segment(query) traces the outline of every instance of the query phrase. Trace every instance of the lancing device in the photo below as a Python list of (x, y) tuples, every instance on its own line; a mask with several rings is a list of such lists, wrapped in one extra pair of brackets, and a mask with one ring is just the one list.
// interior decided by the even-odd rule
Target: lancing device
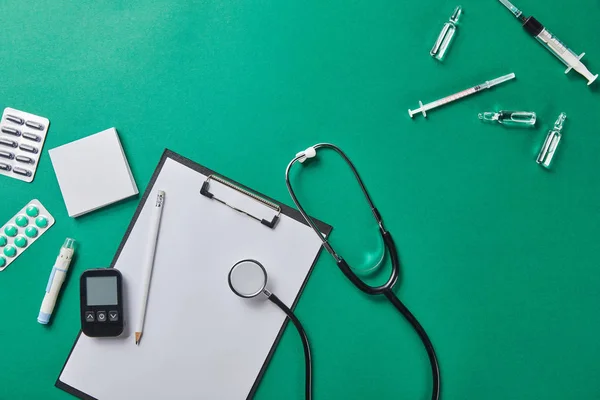
[(60, 250), (60, 252), (53, 267), (47, 284), (46, 291), (37, 320), (42, 324), (48, 324), (56, 303), (57, 297), (64, 281), (75, 251), (75, 239), (67, 238)]

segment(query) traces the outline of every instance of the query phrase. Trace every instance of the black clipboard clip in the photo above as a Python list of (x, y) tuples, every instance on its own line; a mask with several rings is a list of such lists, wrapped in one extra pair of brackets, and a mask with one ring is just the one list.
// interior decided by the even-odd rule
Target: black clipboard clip
[[(221, 177), (211, 174), (207, 178), (203, 184), (200, 193), (204, 196), (210, 199), (213, 199), (227, 206), (260, 222), (264, 225), (272, 229), (274, 229), (280, 217), (281, 211), (282, 211), (280, 206), (249, 190), (241, 187), (240, 186)], [(230, 204), (225, 201), (214, 196), (209, 190), (211, 180), (216, 181), (238, 192), (251, 198), (261, 204), (271, 209), (276, 212), (276, 214), (271, 221), (264, 219), (258, 217)]]

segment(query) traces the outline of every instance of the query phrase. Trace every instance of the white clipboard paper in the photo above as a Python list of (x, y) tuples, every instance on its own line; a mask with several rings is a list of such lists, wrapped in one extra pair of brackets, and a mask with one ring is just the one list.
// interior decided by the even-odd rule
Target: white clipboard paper
[[(110, 266), (123, 273), (126, 329), (120, 338), (90, 338), (80, 333), (56, 382), (56, 386), (82, 399), (117, 400), (148, 399), (208, 399), (237, 400), (252, 397), (287, 323), (286, 315), (269, 301), (239, 298), (231, 292), (227, 282), (228, 271), (236, 261), (249, 258), (257, 259), (265, 266), (269, 274), (268, 288), (289, 305), (295, 305), (322, 248), (321, 242), (304, 220), (298, 211), (265, 197), (282, 208), (276, 227), (272, 228), (200, 194), (202, 184), (215, 172), (166, 149)], [(146, 244), (152, 198), (158, 189), (166, 191), (166, 195), (148, 303), (143, 339), (139, 347), (134, 344), (132, 321), (136, 320), (140, 300), (143, 256)], [(212, 182), (210, 191), (240, 207), (251, 207), (255, 213), (269, 213), (253, 200), (225, 186), (221, 187)], [(330, 226), (317, 221), (319, 229), (327, 236), (331, 231)]]

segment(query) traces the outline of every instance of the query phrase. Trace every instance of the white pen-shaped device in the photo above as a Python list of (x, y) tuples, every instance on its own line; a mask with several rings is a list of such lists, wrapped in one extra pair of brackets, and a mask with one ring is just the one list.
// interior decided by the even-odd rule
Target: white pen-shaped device
[(159, 230), (165, 197), (165, 191), (159, 190), (157, 194), (156, 201), (152, 207), (150, 224), (148, 232), (148, 239), (145, 258), (143, 266), (144, 272), (144, 277), (142, 283), (142, 299), (139, 310), (137, 323), (135, 328), (135, 342), (137, 346), (139, 344), (142, 336), (145, 319), (146, 309), (151, 279), (155, 256)]
[(54, 309), (59, 292), (64, 281), (75, 251), (75, 239), (67, 238), (60, 250), (60, 252), (53, 267), (47, 284), (46, 291), (40, 310), (37, 320), (42, 324), (48, 324), (49, 321)]

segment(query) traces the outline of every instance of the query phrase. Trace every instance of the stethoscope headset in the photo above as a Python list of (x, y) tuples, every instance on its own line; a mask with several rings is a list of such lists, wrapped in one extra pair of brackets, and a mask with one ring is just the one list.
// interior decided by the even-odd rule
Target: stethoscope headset
[[(437, 357), (432, 343), (423, 327), (409, 310), (400, 300), (393, 291), (399, 277), (401, 266), (396, 247), (390, 232), (385, 229), (381, 215), (375, 206), (355, 166), (345, 153), (338, 147), (329, 143), (319, 143), (297, 154), (295, 158), (289, 163), (286, 169), (286, 185), (294, 203), (304, 218), (322, 242), (324, 247), (334, 259), (341, 272), (360, 290), (369, 295), (383, 295), (403, 316), (410, 324), (419, 336), (427, 352), (432, 372), (432, 400), (438, 400), (440, 396), (440, 372)], [(303, 163), (308, 160), (315, 158), (319, 149), (327, 149), (335, 151), (347, 164), (352, 171), (372, 212), (378, 226), (381, 237), (391, 260), (391, 275), (385, 284), (378, 286), (371, 286), (362, 280), (344, 258), (339, 255), (332, 246), (327, 237), (321, 234), (315, 223), (300, 203), (294, 191), (290, 181), (290, 171), (297, 162)], [(280, 301), (276, 296), (265, 289), (267, 279), (266, 270), (257, 260), (243, 260), (234, 265), (229, 275), (229, 284), (234, 293), (242, 297), (253, 297), (262, 293), (285, 312), (297, 328), (301, 336), (304, 347), (306, 366), (306, 398), (311, 400), (312, 392), (312, 375), (310, 351), (307, 338), (302, 326), (291, 310)], [(247, 282), (248, 275), (243, 271), (250, 272), (253, 270), (256, 283), (251, 290), (236, 289), (236, 285), (231, 283), (236, 280), (234, 275), (239, 274), (238, 282)]]

